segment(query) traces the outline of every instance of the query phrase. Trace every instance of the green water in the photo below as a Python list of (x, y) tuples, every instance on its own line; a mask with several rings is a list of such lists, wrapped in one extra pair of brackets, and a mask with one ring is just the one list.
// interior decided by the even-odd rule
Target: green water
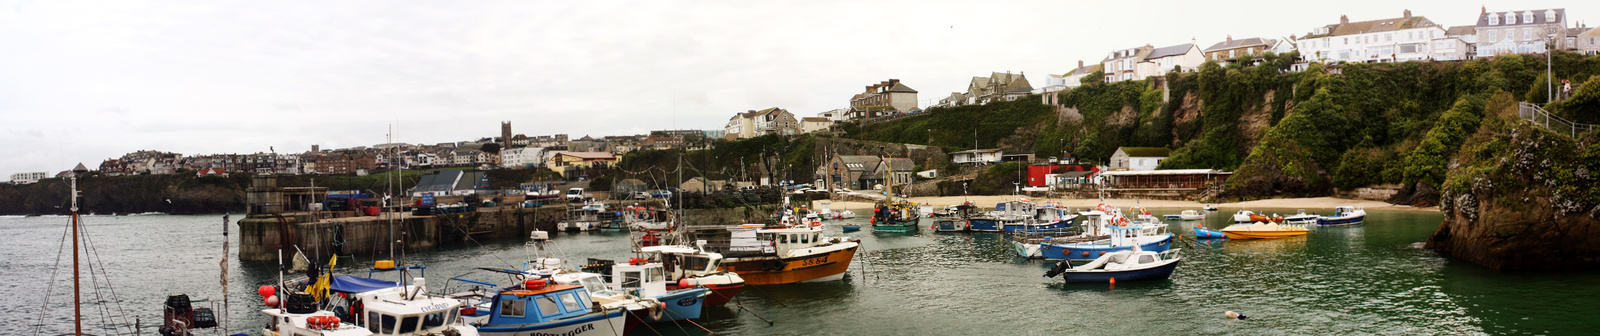
[[(746, 288), (737, 301), (752, 312), (743, 312), (733, 305), (709, 308), (699, 324), (720, 334), (768, 335), (1069, 334), (1249, 334), (1593, 334), (1600, 329), (1600, 286), (1596, 272), (1536, 273), (1501, 273), (1418, 248), (1442, 220), (1438, 213), (1373, 211), (1363, 226), (1318, 228), (1304, 237), (1276, 240), (1205, 241), (1176, 244), (1185, 260), (1170, 280), (1105, 284), (1068, 284), (1043, 276), (1047, 263), (1014, 258), (1006, 236), (998, 234), (945, 234), (923, 230), (914, 234), (874, 234), (870, 229), (845, 235), (862, 238), (864, 248), (844, 281)], [(187, 293), (198, 298), (221, 299), (218, 277), (222, 241), (219, 216), (85, 217), (105, 271), (113, 279), (124, 310), (150, 324), (159, 319), (161, 302), (167, 293)], [(70, 331), (69, 281), (58, 273), (50, 305), (42, 305), (66, 219), (61, 217), (0, 218), (0, 269), (0, 295), (11, 309), (0, 313), (0, 327), (8, 334), (31, 334), (44, 315), (43, 335)], [(446, 279), (479, 266), (520, 267), (528, 255), (522, 240), (514, 239), (408, 253), (405, 259), (426, 264), (430, 284), (442, 285)], [(256, 333), (265, 321), (256, 310), (262, 308), (253, 290), (277, 277), (274, 264), (230, 262), (232, 301), (228, 322), (236, 332)], [(549, 249), (577, 262), (590, 257), (625, 259), (624, 233), (558, 234)], [(1173, 222), (1172, 231), (1188, 238), (1195, 223), (1214, 229), (1226, 226), (1234, 209), (1223, 208), (1203, 222)], [(637, 334), (704, 334), (690, 324), (659, 324), (638, 329)], [(366, 255), (341, 260), (341, 272), (365, 274), (364, 267), (382, 256)], [(106, 335), (99, 312), (117, 305), (89, 304), (87, 329)], [(1223, 318), (1225, 310), (1249, 315), (1244, 321)], [(829, 222), (829, 231), (839, 235), (837, 222)], [(1159, 215), (1182, 209), (1151, 209)], [(1285, 214), (1286, 209), (1252, 209)], [(775, 321), (770, 326), (756, 315)]]

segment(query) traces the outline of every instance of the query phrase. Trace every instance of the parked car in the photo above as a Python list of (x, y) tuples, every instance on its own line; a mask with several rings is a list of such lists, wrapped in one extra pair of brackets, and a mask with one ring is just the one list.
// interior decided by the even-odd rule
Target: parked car
[(634, 193), (632, 196), (635, 199), (649, 199), (653, 197), (650, 193), (641, 191), (641, 192)]
[(650, 192), (649, 196), (657, 198), (667, 198), (672, 196), (674, 193), (670, 190), (657, 190)]

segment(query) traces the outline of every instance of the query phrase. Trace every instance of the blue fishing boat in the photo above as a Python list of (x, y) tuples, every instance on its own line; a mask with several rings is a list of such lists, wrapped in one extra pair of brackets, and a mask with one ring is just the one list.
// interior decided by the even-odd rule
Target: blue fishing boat
[(1320, 216), (1316, 221), (1319, 226), (1343, 226), (1361, 224), (1363, 223), (1366, 212), (1362, 209), (1350, 206), (1341, 206), (1335, 208), (1335, 214), (1332, 216)]
[(1022, 200), (997, 203), (993, 210), (986, 214), (976, 215), (968, 219), (970, 232), (1010, 232), (1005, 229), (1010, 226), (1014, 230), (1021, 228), (1023, 224), (1033, 211), (1032, 203)]
[(846, 223), (841, 226), (842, 232), (850, 232), (859, 231), (862, 227), (856, 223)]
[(1221, 232), (1207, 229), (1198, 226), (1193, 228), (1196, 239), (1227, 239), (1227, 235)]
[(980, 215), (967, 220), (968, 224), (968, 230), (974, 232), (1002, 232), (1002, 228), (1003, 226), (998, 218), (986, 215)]
[(664, 312), (656, 321), (673, 321), (700, 318), (703, 310), (704, 299), (711, 291), (705, 287), (691, 287), (672, 290), (667, 289), (666, 272), (662, 263), (650, 262), (642, 258), (631, 258), (627, 264), (611, 265), (609, 280), (612, 288), (631, 293), (638, 297), (659, 300), (666, 308)]
[(1052, 205), (1033, 208), (1031, 216), (1026, 217), (1019, 221), (1003, 223), (1002, 230), (1007, 233), (1018, 233), (1057, 232), (1071, 228), (1078, 215), (1065, 209)]
[(874, 232), (897, 233), (916, 232), (919, 226), (920, 212), (916, 203), (902, 201), (890, 203), (876, 207), (871, 221)]
[(1178, 249), (1161, 252), (1134, 250), (1117, 251), (1101, 256), (1086, 264), (1074, 267), (1070, 261), (1063, 260), (1044, 275), (1048, 277), (1062, 276), (1067, 283), (1078, 283), (1109, 282), (1113, 279), (1123, 281), (1168, 279), (1182, 260), (1177, 255)]
[(970, 226), (968, 220), (959, 218), (935, 218), (932, 227), (936, 232), (967, 232)]
[(1136, 246), (1145, 251), (1161, 252), (1170, 249), (1173, 235), (1166, 231), (1167, 225), (1158, 223), (1133, 222), (1123, 217), (1117, 209), (1107, 207), (1082, 213), (1083, 221), (1083, 235), (1040, 244), (1040, 253), (1044, 259), (1090, 260), (1111, 252), (1130, 250)]
[(576, 285), (550, 284), (544, 279), (529, 279), (518, 285), (498, 289), (491, 292), (451, 295), (468, 303), (468, 308), (462, 310), (461, 319), (467, 324), (476, 326), (480, 335), (491, 336), (550, 335), (618, 335), (624, 333), (627, 323), (624, 309), (597, 309), (585, 286)]

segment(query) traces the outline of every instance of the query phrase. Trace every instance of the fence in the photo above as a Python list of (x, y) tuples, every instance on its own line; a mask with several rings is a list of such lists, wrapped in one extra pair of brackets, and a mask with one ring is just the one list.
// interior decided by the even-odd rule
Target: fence
[(1568, 134), (1571, 137), (1576, 138), (1578, 134), (1592, 131), (1600, 127), (1600, 125), (1579, 123), (1572, 122), (1553, 115), (1535, 104), (1522, 101), (1519, 105), (1519, 117), (1532, 121), (1534, 123), (1556, 132)]

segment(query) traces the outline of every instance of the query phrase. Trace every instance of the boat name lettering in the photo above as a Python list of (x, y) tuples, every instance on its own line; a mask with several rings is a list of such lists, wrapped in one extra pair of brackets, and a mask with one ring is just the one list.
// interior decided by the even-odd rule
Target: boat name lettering
[(828, 262), (828, 257), (826, 256), (821, 257), (808, 259), (806, 259), (801, 261), (801, 267), (806, 266), (819, 265), (824, 264)]
[(542, 333), (540, 332), (530, 333), (529, 336), (573, 336), (581, 334), (584, 332), (594, 330), (593, 323), (580, 326), (575, 329), (562, 333)]
[(426, 311), (432, 311), (444, 309), (449, 308), (454, 304), (451, 303), (442, 303), (423, 307), (421, 310)]

